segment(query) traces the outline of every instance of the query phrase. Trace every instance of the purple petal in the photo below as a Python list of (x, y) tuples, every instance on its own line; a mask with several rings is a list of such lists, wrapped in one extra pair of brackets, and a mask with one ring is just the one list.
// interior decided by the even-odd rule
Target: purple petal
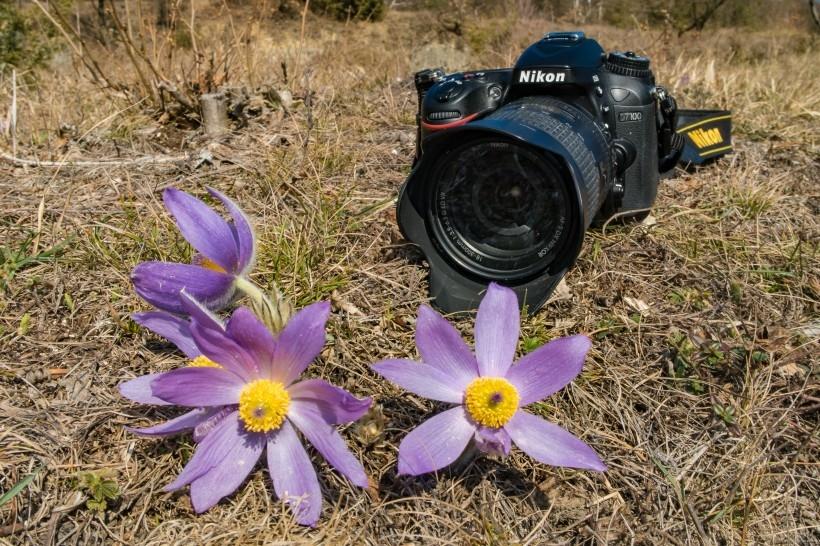
[(245, 384), (239, 377), (223, 369), (202, 367), (190, 367), (175, 370), (161, 374), (151, 383), (152, 391), (156, 397), (177, 405), (193, 407), (206, 407), (238, 404), (241, 391)]
[(322, 502), (321, 492), (316, 473), (306, 452), (298, 438), (291, 424), (286, 420), (278, 431), (269, 435), (267, 446), (267, 459), (269, 470), (277, 497), (287, 502), (291, 507), (299, 524), (314, 526), (318, 520), (321, 512)]
[(591, 447), (564, 429), (556, 425), (520, 409), (504, 427), (509, 434), (513, 442), (523, 451), (540, 462), (548, 465), (587, 469), (598, 471), (606, 471), (605, 465)]
[(195, 442), (199, 443), (227, 417), (232, 414), (236, 410), (235, 406), (229, 406), (225, 407), (204, 408), (210, 412), (209, 417), (195, 427), (192, 435)]
[(438, 414), (424, 422), (408, 434), (400, 444), (399, 451), (398, 471), (399, 475), (418, 475), (438, 470), (447, 466), (456, 460), (463, 452), (470, 440), (474, 435), (476, 428), (468, 419), (464, 407), (460, 406)]
[(325, 343), (325, 325), (330, 312), (330, 302), (322, 301), (307, 306), (293, 316), (278, 336), (273, 368), (271, 378), (281, 382), (287, 386), (299, 377), (305, 369), (320, 353)]
[(225, 328), (217, 317), (188, 294), (184, 292), (180, 295), (186, 311), (191, 315), (191, 325), (190, 330), (199, 350), (207, 357), (229, 371), (247, 381), (259, 378), (259, 371), (253, 355), (228, 335)]
[(430, 307), (422, 304), (419, 309), (416, 327), (416, 344), (422, 357), (423, 362), (439, 369), (452, 379), (449, 380), (457, 390), (463, 391), (471, 381), (478, 377), (478, 367), (475, 357), (458, 332), (451, 323)]
[(122, 396), (132, 401), (143, 404), (162, 405), (172, 405), (172, 403), (159, 398), (153, 394), (152, 382), (166, 372), (152, 374), (144, 375), (120, 384), (118, 388)]
[(217, 198), (221, 201), (232, 217), (233, 221), (230, 225), (235, 237), (238, 247), (239, 259), (238, 268), (238, 272), (243, 273), (252, 268), (255, 257), (255, 239), (252, 227), (247, 217), (235, 202), (214, 188), (207, 188), (211, 195)]
[(327, 461), (331, 465), (354, 484), (363, 488), (368, 487), (368, 478), (361, 463), (348, 448), (345, 442), (334, 426), (325, 420), (316, 404), (302, 402), (298, 404), (292, 403), (288, 413), (288, 418)]
[(372, 369), (390, 381), (413, 393), (430, 399), (459, 404), (463, 401), (464, 392), (453, 379), (440, 369), (427, 364), (404, 359), (397, 359), (393, 360), (385, 360), (372, 365)]
[(266, 438), (264, 434), (246, 432), (242, 424), (236, 422), (238, 439), (232, 443), (223, 459), (191, 483), (191, 499), (195, 512), (201, 513), (209, 509), (225, 497), (233, 493), (245, 480), (258, 461), (266, 444)]
[(591, 345), (590, 339), (583, 335), (578, 335), (554, 340), (526, 355), (508, 370), (506, 377), (518, 390), (520, 398), (519, 406), (523, 406), (543, 399), (558, 391), (574, 379), (581, 371), (585, 357)]
[(247, 352), (254, 363), (254, 373), (267, 376), (271, 374), (263, 372), (272, 368), (276, 347), (276, 342), (271, 332), (256, 316), (251, 310), (245, 307), (240, 307), (234, 311), (225, 328), (227, 336), (234, 340), (236, 344)]
[(238, 272), (239, 252), (237, 242), (229, 225), (222, 217), (202, 201), (184, 192), (174, 188), (167, 188), (162, 195), (167, 208), (173, 216), (180, 231), (188, 242), (199, 252), (229, 273), (234, 273)]
[(238, 418), (238, 411), (234, 411), (231, 415), (224, 418), (198, 445), (193, 455), (180, 474), (172, 483), (162, 489), (167, 492), (176, 490), (188, 484), (204, 474), (225, 458), (234, 443), (239, 442), (244, 431), (243, 425)]
[(288, 389), (292, 404), (313, 404), (317, 406), (325, 421), (332, 424), (341, 424), (356, 421), (367, 412), (372, 402), (370, 397), (361, 399), (357, 398), (342, 388), (334, 386), (321, 379), (310, 379), (291, 385)]
[(225, 330), (225, 324), (214, 311), (206, 306), (192, 294), (184, 289), (179, 295), (185, 313), (190, 315), (191, 322), (197, 322), (202, 327), (223, 331)]
[(138, 324), (148, 329), (154, 333), (165, 338), (170, 341), (189, 358), (193, 359), (201, 354), (197, 348), (190, 332), (190, 325), (189, 320), (161, 311), (153, 311), (149, 312), (135, 313), (131, 315), (132, 320)]
[(486, 293), (479, 306), (475, 326), (475, 339), (476, 355), (481, 376), (504, 377), (514, 358), (518, 340), (520, 315), (517, 297), (511, 289), (503, 287), (495, 283), (490, 283)]
[(220, 411), (220, 408), (197, 408), (175, 418), (160, 424), (149, 427), (139, 428), (125, 427), (128, 431), (139, 435), (148, 436), (168, 436), (177, 434), (194, 428), (211, 418), (214, 414)]
[(131, 275), (136, 293), (149, 303), (160, 309), (178, 314), (184, 314), (185, 310), (179, 296), (183, 289), (211, 309), (218, 309), (230, 302), (234, 292), (233, 277), (227, 274), (214, 271), (196, 265), (162, 262), (143, 262), (135, 267)]
[(509, 434), (502, 428), (492, 428), (480, 426), (476, 430), (474, 438), (478, 449), (485, 453), (500, 456), (506, 456), (510, 453), (511, 441)]

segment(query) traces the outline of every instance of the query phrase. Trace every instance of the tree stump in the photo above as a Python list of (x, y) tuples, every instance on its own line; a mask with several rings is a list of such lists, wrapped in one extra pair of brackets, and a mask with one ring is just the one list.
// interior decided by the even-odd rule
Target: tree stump
[(210, 137), (217, 137), (223, 135), (228, 132), (227, 101), (225, 96), (221, 93), (209, 93), (200, 96), (200, 103), (202, 124), (205, 134)]

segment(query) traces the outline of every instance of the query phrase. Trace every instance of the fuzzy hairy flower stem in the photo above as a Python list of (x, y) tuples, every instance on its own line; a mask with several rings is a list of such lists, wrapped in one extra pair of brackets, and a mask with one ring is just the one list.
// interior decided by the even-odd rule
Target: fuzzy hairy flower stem
[(266, 294), (259, 286), (249, 280), (239, 276), (235, 281), (235, 286), (250, 299), (250, 306), (255, 315), (274, 333), (280, 332), (287, 323), (292, 314), (293, 309), (286, 297), (282, 293), (275, 285), (270, 295)]

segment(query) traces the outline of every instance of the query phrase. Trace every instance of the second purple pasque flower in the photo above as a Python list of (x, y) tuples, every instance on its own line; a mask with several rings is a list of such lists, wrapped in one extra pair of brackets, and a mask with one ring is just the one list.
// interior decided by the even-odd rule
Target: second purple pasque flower
[(446, 467), (458, 458), (472, 440), (481, 451), (507, 456), (513, 443), (524, 452), (543, 464), (603, 471), (607, 468), (591, 447), (564, 429), (524, 410), (524, 406), (540, 400), (560, 390), (580, 373), (590, 342), (586, 336), (580, 335), (557, 339), (531, 352), (513, 364), (519, 333), (519, 308), (515, 293), (492, 282), (479, 307), (475, 325), (475, 354), (471, 351), (451, 324), (428, 306), (420, 306), (416, 329), (416, 343), (423, 362), (404, 360), (384, 360), (372, 366), (375, 371), (405, 389), (424, 397), (458, 405), (427, 420), (407, 435), (399, 446), (398, 474), (420, 475)]
[(274, 336), (249, 309), (240, 306), (225, 324), (184, 292), (181, 300), (190, 320), (157, 313), (137, 317), (142, 324), (170, 339), (193, 360), (193, 365), (128, 381), (121, 386), (122, 394), (135, 401), (166, 405), (171, 404), (190, 407), (191, 411), (169, 422), (133, 432), (151, 436), (169, 435), (192, 429), (198, 445), (194, 454), (175, 481), (163, 489), (172, 491), (190, 484), (192, 504), (198, 513), (207, 510), (240, 486), (264, 452), (276, 495), (290, 504), (299, 523), (314, 526), (320, 515), (322, 499), (318, 478), (305, 449), (296, 434), (297, 429), (330, 464), (356, 486), (368, 487), (368, 479), (362, 465), (349, 449), (335, 426), (357, 420), (368, 410), (370, 398), (361, 399), (320, 379), (297, 380), (302, 372), (319, 354), (325, 342), (325, 325), (330, 309), (328, 301), (313, 304), (295, 314), (280, 333)]
[(220, 309), (230, 302), (235, 292), (237, 283), (245, 279), (253, 265), (255, 254), (255, 238), (249, 221), (238, 205), (225, 195), (212, 188), (207, 191), (221, 202), (231, 216), (230, 223), (202, 201), (179, 189), (169, 188), (163, 192), (163, 199), (166, 207), (172, 215), (181, 233), (197, 252), (192, 264), (155, 261), (143, 262), (134, 269), (131, 276), (136, 292), (145, 300), (160, 309), (182, 315), (185, 311), (179, 293), (184, 290), (211, 310)]

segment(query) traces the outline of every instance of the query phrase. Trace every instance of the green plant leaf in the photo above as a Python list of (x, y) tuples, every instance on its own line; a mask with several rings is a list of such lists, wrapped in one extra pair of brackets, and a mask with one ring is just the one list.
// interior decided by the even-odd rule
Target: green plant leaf
[(13, 499), (17, 495), (24, 489), (27, 487), (40, 471), (41, 470), (37, 469), (30, 474), (24, 477), (21, 481), (16, 484), (4, 494), (0, 498), (0, 506), (1, 506)]
[(118, 498), (119, 494), (118, 484), (113, 480), (107, 479), (103, 479), (93, 491), (95, 498), (114, 500)]
[(86, 503), (87, 508), (91, 510), (102, 512), (106, 510), (107, 504), (105, 500), (89, 499)]

